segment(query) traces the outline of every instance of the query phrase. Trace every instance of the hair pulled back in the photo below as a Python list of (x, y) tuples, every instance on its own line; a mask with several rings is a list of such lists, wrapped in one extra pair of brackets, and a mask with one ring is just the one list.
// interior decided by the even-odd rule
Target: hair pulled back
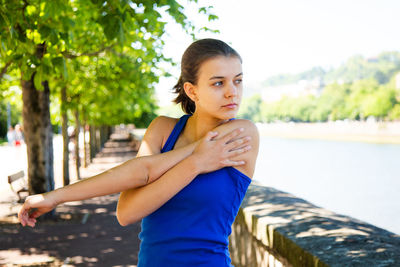
[(193, 114), (195, 110), (195, 104), (186, 94), (184, 90), (183, 86), (185, 82), (189, 82), (193, 84), (197, 84), (198, 74), (199, 70), (202, 63), (207, 60), (219, 56), (223, 56), (227, 57), (234, 56), (238, 58), (242, 61), (240, 55), (232, 48), (224, 42), (216, 39), (203, 39), (193, 42), (185, 51), (182, 57), (181, 64), (181, 74), (179, 79), (177, 83), (173, 88), (174, 92), (178, 94), (174, 101), (174, 102), (178, 104), (180, 103), (183, 110), (186, 114)]

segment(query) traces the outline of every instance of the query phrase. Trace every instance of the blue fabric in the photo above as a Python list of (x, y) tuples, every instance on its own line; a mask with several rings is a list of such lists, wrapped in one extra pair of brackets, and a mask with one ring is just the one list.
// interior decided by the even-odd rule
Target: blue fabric
[[(210, 173), (198, 175), (194, 180), (160, 208), (142, 220), (142, 230), (139, 236), (141, 240), (138, 267), (178, 266), (202, 266), (213, 267), (232, 266), (228, 249), (228, 237), (231, 232), (231, 226), (235, 218), (251, 179), (231, 166)], [(161, 152), (172, 150), (190, 115), (183, 115), (176, 125)]]

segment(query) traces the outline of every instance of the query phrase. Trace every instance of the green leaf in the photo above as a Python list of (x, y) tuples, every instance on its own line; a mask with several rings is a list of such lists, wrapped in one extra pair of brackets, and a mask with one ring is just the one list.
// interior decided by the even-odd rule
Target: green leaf
[(98, 6), (102, 6), (105, 1), (101, 0), (91, 0), (92, 3)]
[(56, 57), (52, 59), (52, 63), (55, 68), (62, 74), (65, 79), (69, 78), (68, 77), (68, 73), (65, 60), (64, 57)]
[(57, 11), (58, 10), (54, 10), (54, 5), (53, 1), (48, 1), (44, 2), (44, 14), (42, 18), (44, 20), (46, 20), (50, 18), (50, 16), (54, 15)]
[(7, 14), (7, 10), (5, 10), (1, 5), (0, 7), (0, 16), (4, 21), (4, 22), (6, 25), (10, 25), (10, 22), (6, 14)]
[(39, 90), (43, 90), (43, 84), (42, 86), (43, 76), (43, 71), (42, 67), (38, 67), (37, 69), (36, 67), (36, 72), (34, 78), (34, 84), (36, 89)]
[(122, 21), (119, 20), (119, 26), (118, 37), (118, 41), (121, 47), (124, 45), (125, 39), (124, 31)]
[(200, 7), (198, 11), (201, 15), (201, 13), (206, 14), (207, 12), (207, 8), (205, 7), (201, 7), (201, 9)]
[(23, 58), (23, 55), (19, 54), (14, 54), (12, 58), (13, 58), (13, 61), (17, 61)]
[(16, 38), (17, 37), (17, 33), (14, 28), (15, 27), (11, 26), (10, 29), (11, 38)]
[(40, 34), (43, 39), (45, 39), (49, 36), (52, 31), (53, 30), (49, 27), (45, 25), (43, 26), (41, 26), (38, 31), (39, 31)]
[(32, 68), (25, 64), (22, 64), (21, 69), (22, 79), (26, 81), (30, 80), (32, 75), (35, 71), (36, 70)]
[(63, 59), (65, 58), (61, 57), (54, 57), (56, 58), (52, 58), (51, 61), (51, 62), (56, 69), (61, 69), (63, 64)]
[(218, 16), (211, 14), (208, 16), (208, 21), (213, 21), (218, 19)]
[(7, 25), (3, 17), (3, 15), (1, 11), (0, 12), (0, 28), (2, 28), (6, 26)]
[(63, 17), (62, 16), (61, 21), (63, 24), (64, 29), (68, 30), (67, 29), (75, 27), (75, 23), (76, 25), (75, 21), (68, 17)]
[(104, 32), (108, 40), (113, 40), (118, 34), (120, 25), (119, 24), (119, 19), (112, 15), (109, 14), (104, 17), (103, 21), (105, 21), (104, 25), (103, 23)]
[(59, 33), (61, 39), (64, 40), (67, 45), (69, 44), (69, 37), (68, 33), (62, 32)]
[(51, 61), (49, 56), (47, 54), (46, 56), (42, 58), (42, 62), (41, 66), (43, 69), (43, 75), (48, 76), (52, 74), (53, 70), (53, 65)]
[(53, 29), (53, 31), (52, 29), (49, 37), (50, 42), (54, 45), (58, 43), (59, 38), (58, 37), (58, 33), (57, 31)]

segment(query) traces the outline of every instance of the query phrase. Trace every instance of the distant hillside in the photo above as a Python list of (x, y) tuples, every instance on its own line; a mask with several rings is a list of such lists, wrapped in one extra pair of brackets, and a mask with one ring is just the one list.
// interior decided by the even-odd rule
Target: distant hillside
[(384, 52), (373, 58), (366, 58), (359, 55), (349, 58), (346, 63), (343, 64), (337, 68), (326, 70), (321, 67), (314, 67), (309, 70), (296, 74), (281, 74), (273, 76), (267, 79), (264, 85), (269, 86), (275, 86), (296, 83), (301, 80), (312, 80), (316, 79), (321, 80), (325, 85), (336, 81), (340, 82), (349, 83), (358, 80), (373, 78), (380, 84), (384, 84), (390, 81), (391, 77), (395, 74), (400, 71), (400, 52), (396, 51), (391, 52)]

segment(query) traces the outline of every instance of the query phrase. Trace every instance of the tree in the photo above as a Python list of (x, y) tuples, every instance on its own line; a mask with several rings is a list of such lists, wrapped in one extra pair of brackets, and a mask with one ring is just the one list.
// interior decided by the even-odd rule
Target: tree
[(346, 101), (346, 107), (347, 113), (349, 118), (359, 120), (365, 119), (365, 115), (363, 111), (364, 111), (362, 107), (363, 103), (368, 95), (372, 94), (377, 91), (379, 86), (377, 82), (371, 78), (367, 80), (362, 80), (354, 82), (350, 87), (350, 92), (349, 96)]
[(375, 92), (371, 94), (366, 97), (362, 104), (362, 109), (363, 113), (366, 117), (373, 116), (377, 118), (382, 119), (387, 116), (390, 111), (396, 103), (396, 93), (394, 89), (383, 86), (379, 86), (381, 87)]
[(244, 99), (241, 105), (238, 115), (238, 117), (245, 119), (251, 120), (254, 122), (261, 122), (262, 120), (261, 107), (262, 109), (262, 100), (261, 95), (257, 94), (245, 99)]
[[(176, 1), (146, 2), (140, 3), (128, 1), (82, 0), (73, 1), (63, 0), (58, 1), (42, 0), (16, 1), (0, 0), (0, 80), (7, 73), (15, 71), (20, 80), (23, 96), (23, 120), (28, 153), (29, 193), (41, 193), (53, 189), (53, 172), (52, 137), (49, 106), (51, 93), (60, 93), (62, 86), (66, 86), (66, 97), (85, 119), (94, 123), (110, 123), (125, 122), (134, 118), (146, 118), (146, 112), (153, 107), (147, 103), (152, 97), (152, 86), (158, 79), (156, 74), (161, 74), (158, 62), (169, 61), (162, 54), (164, 27), (166, 23), (161, 20), (163, 11), (171, 17), (187, 31), (193, 33), (195, 28), (182, 12), (184, 8)], [(209, 8), (200, 8), (205, 13), (209, 13)], [(209, 19), (215, 19), (215, 15), (209, 14)], [(100, 62), (93, 65), (93, 61)]]
[(346, 100), (350, 92), (350, 85), (346, 84), (340, 84), (335, 83), (328, 85), (324, 88), (323, 92), (316, 102), (316, 106), (312, 113), (312, 121), (322, 121), (343, 119), (347, 117), (346, 110)]
[[(22, 110), (22, 106), (18, 100), (21, 97), (19, 88), (17, 87), (18, 81), (12, 76), (6, 75), (0, 84), (0, 92), (3, 92), (0, 96), (0, 138), (5, 138), (8, 130), (8, 123), (10, 122), (12, 126), (14, 126), (19, 123), (21, 123)], [(10, 115), (11, 121), (8, 121), (8, 115)], [(5, 90), (7, 87), (7, 91)]]

